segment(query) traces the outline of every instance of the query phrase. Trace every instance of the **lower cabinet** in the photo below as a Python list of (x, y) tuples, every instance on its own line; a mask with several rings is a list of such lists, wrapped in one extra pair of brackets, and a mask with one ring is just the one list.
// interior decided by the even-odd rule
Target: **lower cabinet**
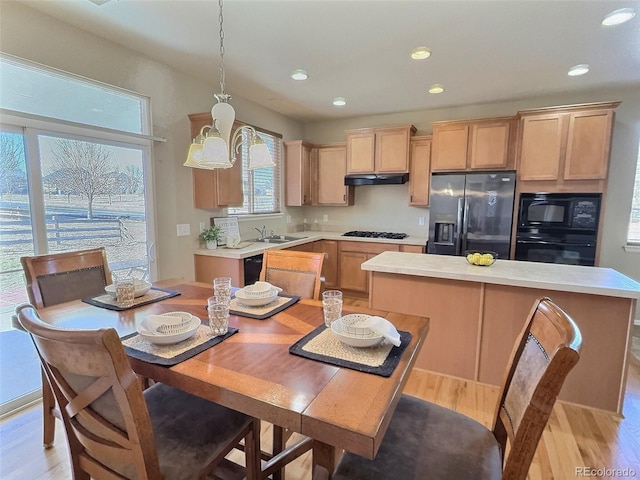
[(339, 247), (339, 289), (346, 290), (357, 293), (368, 294), (369, 290), (369, 272), (362, 270), (361, 267), (362, 263), (385, 251), (400, 251), (400, 245), (394, 244), (362, 242), (354, 241), (341, 241)]

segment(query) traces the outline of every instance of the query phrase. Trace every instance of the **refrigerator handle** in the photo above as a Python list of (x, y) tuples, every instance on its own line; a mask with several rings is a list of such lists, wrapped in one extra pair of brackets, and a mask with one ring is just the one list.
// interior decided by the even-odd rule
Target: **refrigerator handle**
[(462, 249), (459, 254), (464, 254), (467, 249), (468, 222), (469, 220), (469, 202), (465, 197), (464, 202), (464, 211), (463, 215), (462, 234)]
[(456, 231), (455, 254), (460, 256), (461, 252), (462, 228), (463, 214), (463, 198), (458, 198), (457, 210)]

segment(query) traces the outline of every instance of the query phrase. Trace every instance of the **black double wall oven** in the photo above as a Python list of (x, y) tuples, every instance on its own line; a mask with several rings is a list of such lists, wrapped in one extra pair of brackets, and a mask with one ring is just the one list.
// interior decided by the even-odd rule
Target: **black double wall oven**
[(516, 238), (515, 260), (593, 266), (595, 263), (598, 229), (601, 205), (601, 194), (587, 193), (583, 194), (565, 193), (522, 193), (520, 197), (518, 223)]

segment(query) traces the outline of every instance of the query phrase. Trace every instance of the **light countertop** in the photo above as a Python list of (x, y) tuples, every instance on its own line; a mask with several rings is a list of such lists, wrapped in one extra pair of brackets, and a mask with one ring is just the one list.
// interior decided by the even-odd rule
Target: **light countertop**
[(320, 240), (328, 240), (351, 241), (379, 243), (385, 243), (399, 245), (418, 245), (424, 247), (426, 243), (426, 237), (414, 236), (410, 236), (403, 239), (393, 239), (362, 237), (345, 237), (339, 232), (313, 231), (305, 231), (307, 232), (288, 233), (287, 236), (294, 237), (298, 237), (301, 239), (279, 244), (275, 243), (272, 244), (268, 243), (255, 242), (248, 246), (240, 249), (231, 249), (220, 246), (214, 250), (202, 249), (198, 249), (194, 251), (195, 255), (211, 256), (224, 258), (239, 259), (261, 254), (267, 249), (282, 249), (305, 244)]
[(384, 252), (363, 263), (361, 269), (369, 271), (391, 273), (504, 285), (600, 295), (640, 299), (640, 283), (610, 268), (505, 260), (498, 259), (492, 266), (475, 266), (468, 263), (464, 257), (428, 254), (420, 254), (396, 252)]

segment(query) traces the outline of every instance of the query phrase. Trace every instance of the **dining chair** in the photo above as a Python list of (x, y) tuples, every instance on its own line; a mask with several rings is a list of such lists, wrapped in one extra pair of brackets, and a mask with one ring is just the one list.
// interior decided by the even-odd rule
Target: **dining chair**
[(321, 276), (324, 259), (324, 253), (315, 253), (298, 251), (269, 249), (264, 251), (262, 269), (260, 275), (260, 281), (266, 281), (283, 289), (284, 293), (317, 300), (319, 299), (322, 280)]
[[(20, 322), (31, 336), (61, 411), (67, 437), (73, 474), (76, 480), (125, 478), (187, 480), (203, 479), (218, 468), (235, 478), (258, 479), (260, 470), (260, 420), (158, 382), (143, 392), (115, 329), (83, 330), (62, 329), (43, 322), (32, 305), (24, 304), (15, 309)], [(244, 438), (246, 468), (226, 460), (225, 456)]]
[[(262, 269), (260, 275), (260, 281), (266, 281), (283, 289), (286, 294), (299, 296), (303, 298), (319, 300), (322, 281), (322, 269), (325, 256), (324, 253), (316, 253), (288, 250), (277, 250), (269, 249), (264, 251)], [(272, 453), (274, 457), (286, 450), (287, 441), (292, 435), (291, 431), (280, 426), (273, 424), (273, 444)], [(273, 473), (273, 480), (281, 480), (284, 476), (284, 469)]]
[[(582, 342), (581, 333), (572, 319), (548, 298), (539, 298), (535, 302), (523, 329), (513, 349), (495, 411), (492, 430), (465, 415), (432, 403), (405, 394), (401, 397), (376, 457), (371, 460), (346, 452), (334, 473), (333, 480), (438, 479), (474, 480), (481, 479), (526, 480), (531, 462), (555, 401), (567, 375), (578, 361)], [(318, 472), (321, 478), (326, 472)]]
[[(20, 257), (26, 281), (29, 302), (37, 308), (41, 308), (98, 294), (104, 291), (104, 287), (112, 282), (107, 260), (105, 247), (91, 249)], [(53, 445), (55, 434), (55, 418), (62, 419), (56, 406), (54, 396), (43, 373), (42, 380), (43, 412), (43, 444), (47, 449)]]

